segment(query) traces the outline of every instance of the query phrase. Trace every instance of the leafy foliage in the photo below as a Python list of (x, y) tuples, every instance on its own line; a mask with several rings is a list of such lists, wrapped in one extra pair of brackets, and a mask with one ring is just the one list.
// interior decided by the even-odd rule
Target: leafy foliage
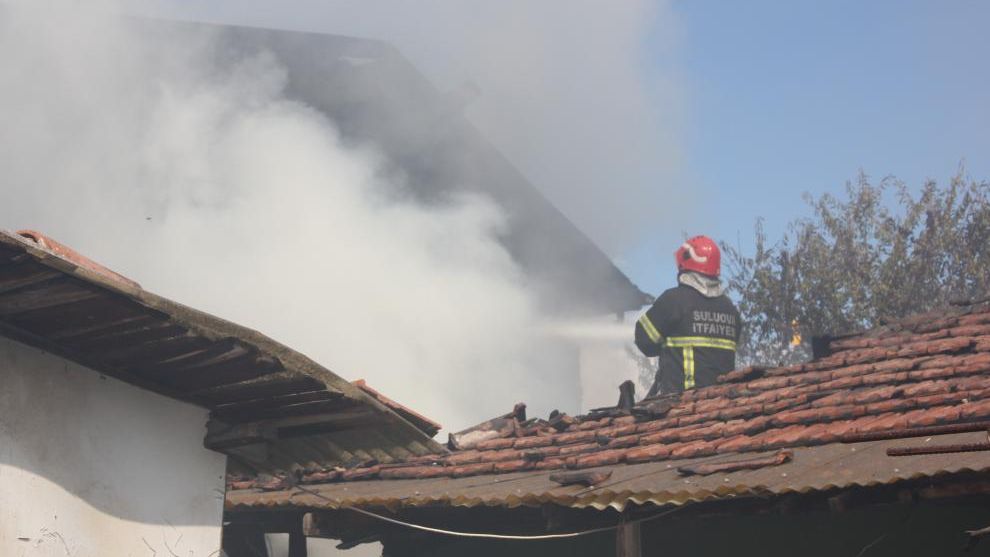
[(805, 199), (813, 210), (813, 217), (792, 222), (780, 242), (769, 244), (760, 219), (755, 226), (755, 253), (747, 257), (738, 248), (723, 244), (727, 284), (740, 309), (745, 325), (739, 355), (740, 364), (779, 364), (807, 358), (811, 336), (843, 333), (879, 325), (887, 320), (938, 307), (956, 299), (982, 298), (990, 292), (990, 183), (967, 180), (961, 172), (943, 186), (929, 180), (916, 194), (893, 177), (874, 184), (862, 173), (855, 183), (847, 183), (844, 200), (827, 194), (816, 199), (806, 194)]

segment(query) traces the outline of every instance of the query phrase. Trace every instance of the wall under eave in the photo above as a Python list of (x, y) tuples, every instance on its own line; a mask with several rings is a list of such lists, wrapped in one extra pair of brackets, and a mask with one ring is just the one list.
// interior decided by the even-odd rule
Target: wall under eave
[(0, 337), (0, 556), (39, 556), (106, 557), (138, 555), (205, 557), (219, 555), (223, 506), (225, 456), (202, 448), (208, 411), (134, 387), (68, 361)]

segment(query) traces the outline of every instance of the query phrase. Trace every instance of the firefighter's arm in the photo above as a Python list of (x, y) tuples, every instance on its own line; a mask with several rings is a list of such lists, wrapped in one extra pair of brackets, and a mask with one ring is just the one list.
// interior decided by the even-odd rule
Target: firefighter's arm
[(657, 325), (660, 320), (658, 319), (660, 312), (658, 308), (659, 301), (648, 310), (641, 315), (636, 324), (635, 329), (635, 343), (639, 350), (647, 357), (654, 357), (659, 355), (663, 346), (663, 334)]

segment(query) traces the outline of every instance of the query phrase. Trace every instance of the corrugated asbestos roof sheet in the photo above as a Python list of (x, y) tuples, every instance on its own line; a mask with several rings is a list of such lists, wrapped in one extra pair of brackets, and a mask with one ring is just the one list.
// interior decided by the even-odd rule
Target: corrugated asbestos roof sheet
[(272, 509), (283, 507), (334, 509), (344, 506), (385, 507), (394, 512), (402, 508), (435, 505), (462, 507), (487, 506), (537, 506), (550, 503), (576, 508), (614, 508), (621, 511), (630, 503), (679, 504), (737, 497), (778, 495), (863, 486), (884, 485), (906, 480), (937, 477), (967, 471), (990, 472), (990, 452), (890, 457), (884, 452), (889, 448), (947, 442), (958, 443), (986, 440), (985, 432), (942, 436), (926, 441), (922, 438), (852, 444), (835, 444), (793, 450), (793, 460), (779, 466), (721, 474), (683, 477), (675, 471), (678, 466), (723, 460), (727, 457), (686, 459), (675, 463), (656, 462), (589, 469), (612, 471), (611, 478), (595, 487), (561, 486), (549, 480), (550, 471), (520, 472), (506, 474), (455, 478), (347, 482), (304, 486), (320, 495), (315, 496), (297, 488), (279, 491), (237, 490), (227, 492), (227, 510)]
[(143, 290), (140, 286), (38, 233), (15, 234), (0, 231), (0, 334), (46, 350), (132, 384), (210, 409), (213, 429), (219, 426), (236, 431), (256, 431), (259, 436), (254, 460), (240, 458), (232, 469), (246, 472), (274, 469), (288, 469), (372, 459), (386, 462), (444, 451), (428, 436), (370, 395), (303, 355), (255, 331), (196, 310)]
[[(764, 471), (734, 473), (723, 488), (800, 490), (898, 480), (902, 474), (932, 475), (961, 468), (985, 469), (989, 452), (957, 454), (952, 456), (890, 457), (877, 452), (875, 460), (865, 460), (840, 441), (863, 434), (890, 434), (894, 437), (915, 437), (917, 428), (976, 423), (990, 421), (990, 305), (982, 303), (911, 317), (884, 327), (833, 341), (830, 355), (811, 362), (772, 369), (742, 369), (722, 376), (720, 384), (689, 391), (679, 396), (645, 400), (626, 412), (616, 408), (574, 418), (520, 421), (508, 415), (497, 421), (499, 427), (449, 455), (414, 458), (398, 464), (317, 470), (302, 476), (301, 483), (314, 485), (377, 478), (381, 481), (352, 483), (350, 488), (319, 487), (356, 498), (405, 485), (397, 480), (422, 479), (415, 487), (423, 495), (403, 495), (401, 501), (434, 498), (456, 502), (476, 501), (472, 486), (514, 484), (518, 497), (497, 488), (494, 500), (509, 504), (540, 499), (558, 493), (517, 478), (545, 478), (549, 470), (578, 470), (610, 467), (620, 478), (643, 471), (651, 477), (644, 491), (674, 502), (726, 492), (716, 488), (674, 490), (693, 481), (663, 479), (659, 473), (702, 458), (725, 459), (783, 449), (794, 449), (795, 462)], [(736, 484), (736, 478), (769, 478), (792, 469), (790, 479)], [(260, 482), (235, 478), (232, 488), (271, 487)], [(232, 492), (230, 498), (239, 505), (251, 505), (252, 495)], [(877, 479), (872, 466), (888, 466), (894, 466)], [(261, 506), (279, 496), (254, 494)], [(834, 457), (837, 463), (820, 466)]]

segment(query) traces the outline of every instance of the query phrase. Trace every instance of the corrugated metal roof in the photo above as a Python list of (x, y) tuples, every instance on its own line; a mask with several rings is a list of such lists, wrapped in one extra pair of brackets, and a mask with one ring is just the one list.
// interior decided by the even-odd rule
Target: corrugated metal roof
[(387, 508), (393, 512), (402, 508), (435, 505), (459, 507), (492, 506), (535, 506), (551, 503), (574, 508), (623, 509), (629, 504), (681, 505), (687, 503), (748, 496), (762, 496), (812, 492), (859, 486), (887, 485), (902, 481), (944, 476), (966, 472), (990, 472), (990, 451), (961, 454), (888, 457), (885, 450), (892, 447), (986, 441), (987, 433), (966, 433), (927, 438), (915, 438), (851, 444), (834, 444), (796, 449), (790, 462), (777, 466), (705, 476), (682, 477), (675, 468), (688, 464), (723, 461), (734, 457), (719, 456), (680, 460), (674, 463), (661, 462), (594, 468), (588, 470), (608, 470), (613, 473), (607, 481), (592, 488), (573, 486), (563, 487), (549, 480), (551, 470), (458, 478), (359, 481), (303, 486), (319, 497), (298, 488), (268, 492), (252, 489), (227, 491), (227, 510), (275, 509), (283, 507), (333, 509), (347, 506)]
[(384, 462), (443, 451), (433, 440), (378, 400), (307, 357), (259, 333), (143, 290), (139, 285), (34, 232), (28, 237), (0, 231), (0, 334), (63, 356), (110, 376), (162, 394), (208, 408), (215, 422), (248, 431), (253, 427), (267, 436), (250, 464), (241, 456), (235, 471), (303, 468), (372, 458)]

